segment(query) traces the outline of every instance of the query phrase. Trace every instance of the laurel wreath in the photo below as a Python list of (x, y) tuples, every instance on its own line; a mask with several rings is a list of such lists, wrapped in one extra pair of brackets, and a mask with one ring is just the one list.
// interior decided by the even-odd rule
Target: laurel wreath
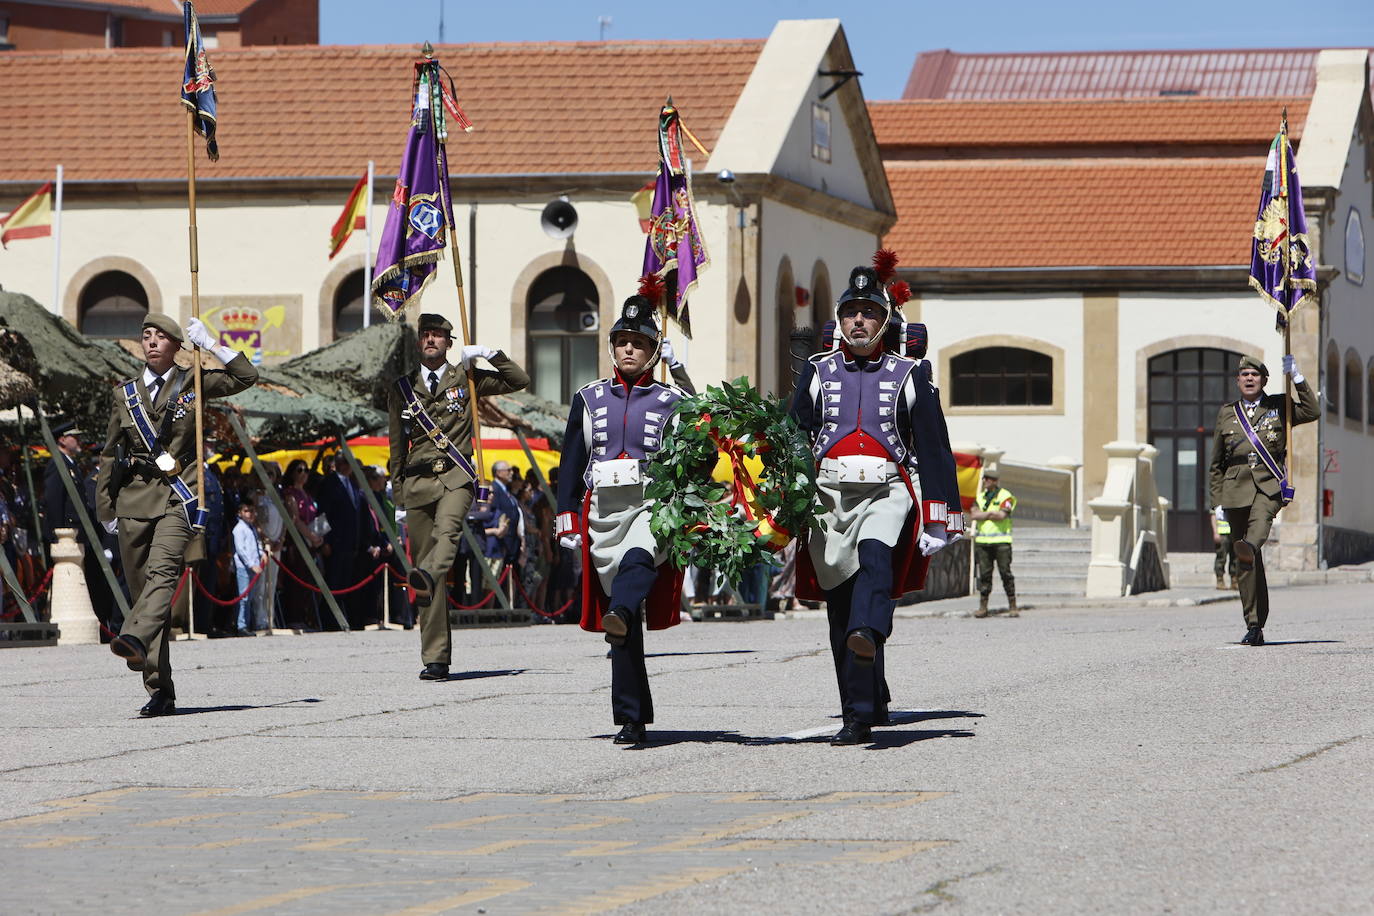
[[(665, 441), (649, 465), (646, 496), (654, 501), (650, 520), (651, 530), (677, 569), (693, 566), (715, 570), (734, 585), (750, 570), (769, 561), (780, 544), (761, 533), (759, 521), (748, 519), (742, 504), (741, 489), (752, 491), (755, 514), (768, 519), (773, 527), (796, 537), (810, 523), (816, 500), (815, 465), (808, 442), (777, 396), (761, 397), (744, 377), (679, 401), (666, 431)], [(736, 479), (730, 483), (717, 482), (711, 476), (722, 452), (731, 457)], [(742, 463), (747, 456), (762, 462), (762, 475), (750, 481)]]

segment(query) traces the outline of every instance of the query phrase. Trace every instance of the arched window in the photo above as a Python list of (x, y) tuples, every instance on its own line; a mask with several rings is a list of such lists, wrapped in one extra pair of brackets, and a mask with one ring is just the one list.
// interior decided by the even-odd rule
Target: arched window
[(818, 332), (829, 321), (833, 319), (835, 306), (828, 270), (824, 262), (818, 260), (813, 269), (811, 288), (812, 327)]
[(776, 351), (778, 356), (775, 392), (785, 398), (792, 390), (794, 381), (791, 334), (796, 325), (797, 297), (793, 271), (789, 259), (783, 256), (778, 268), (775, 296), (776, 310), (776, 324), (778, 336)]
[(1366, 388), (1367, 424), (1371, 431), (1374, 431), (1374, 358), (1370, 359), (1366, 372), (1367, 380)]
[(598, 377), (598, 357), (606, 337), (600, 328), (599, 295), (592, 279), (579, 268), (563, 265), (544, 271), (534, 280), (527, 297), (531, 389), (537, 396), (558, 403), (569, 403), (578, 388)]
[(1365, 387), (1362, 383), (1363, 368), (1361, 359), (1354, 349), (1347, 351), (1344, 377), (1346, 395), (1344, 416), (1348, 419), (1361, 424), (1364, 420), (1364, 397)]
[[(363, 325), (363, 311), (365, 300), (371, 300), (370, 294), (364, 288), (364, 270), (357, 270), (347, 275), (337, 288), (334, 294), (333, 308), (334, 316), (334, 336), (336, 340), (362, 329)], [(370, 324), (377, 324), (387, 320), (381, 310), (371, 305)]]
[(148, 311), (148, 298), (144, 287), (131, 275), (123, 271), (111, 270), (96, 275), (83, 287), (78, 304), (78, 330), (90, 337), (113, 339), (138, 339), (141, 335), (142, 323)]
[(985, 347), (957, 355), (950, 361), (951, 381), (951, 406), (1018, 406), (1049, 405), (1053, 404), (1053, 359), (1048, 355), (1031, 350), (1013, 347)]
[(1329, 341), (1326, 356), (1326, 376), (1323, 387), (1323, 395), (1326, 401), (1327, 412), (1333, 419), (1340, 416), (1340, 388), (1342, 371), (1339, 352), (1335, 341)]

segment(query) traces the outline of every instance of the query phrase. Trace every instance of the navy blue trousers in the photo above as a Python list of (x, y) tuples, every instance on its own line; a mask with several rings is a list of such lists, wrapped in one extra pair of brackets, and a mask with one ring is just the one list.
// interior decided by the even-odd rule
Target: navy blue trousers
[[(888, 720), (888, 694), (884, 672), (884, 644), (892, 629), (894, 604), (890, 596), (893, 581), (892, 548), (876, 540), (868, 539), (858, 544), (859, 570), (835, 589), (826, 592), (831, 647), (844, 719), (871, 724), (885, 724)], [(879, 635), (876, 657), (872, 666), (859, 665), (845, 643), (848, 635), (861, 627), (869, 627)]]
[[(657, 569), (649, 552), (641, 548), (633, 548), (624, 555), (612, 583), (610, 606), (628, 611), (629, 623), (626, 641), (623, 646), (612, 646), (610, 650), (612, 673), (611, 691), (614, 722), (618, 725), (633, 723), (648, 724), (653, 722), (653, 707), (644, 654), (644, 605), (657, 577)], [(590, 569), (587, 574), (596, 575)]]

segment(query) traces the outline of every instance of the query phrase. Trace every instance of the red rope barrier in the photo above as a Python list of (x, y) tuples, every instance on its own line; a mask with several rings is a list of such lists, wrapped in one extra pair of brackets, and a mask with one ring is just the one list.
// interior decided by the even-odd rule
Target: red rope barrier
[[(449, 605), (460, 610), (471, 610), (483, 608), (494, 596), (496, 590), (491, 590), (476, 604), (469, 606), (459, 604), (453, 599), (451, 595), (447, 596)], [(497, 582), (498, 586), (504, 583), (510, 572), (510, 567), (507, 567), (502, 573)]]
[(50, 567), (47, 571), (34, 592), (33, 595), (27, 598), (28, 604), (33, 605), (40, 598), (47, 589), (53, 577), (55, 567)]
[(207, 589), (201, 581), (199, 577), (192, 573), (192, 579), (195, 586), (203, 596), (220, 606), (228, 607), (236, 605), (248, 596), (253, 590), (265, 567), (263, 567), (252, 579), (244, 592), (232, 599), (226, 600), (218, 598)]
[[(370, 583), (384, 568), (388, 568), (388, 564), (384, 560), (367, 576), (356, 584), (340, 590), (330, 590), (331, 594), (337, 596), (351, 593)], [(323, 592), (319, 588), (297, 576), (274, 555), (271, 555), (273, 562), (295, 582), (305, 588), (318, 594)]]
[(528, 609), (542, 617), (549, 619), (553, 619), (559, 616), (571, 606), (574, 599), (570, 598), (568, 602), (557, 610), (551, 613), (545, 612), (537, 607), (529, 595), (524, 589), (518, 576), (515, 580), (517, 588), (522, 596), (529, 605)]

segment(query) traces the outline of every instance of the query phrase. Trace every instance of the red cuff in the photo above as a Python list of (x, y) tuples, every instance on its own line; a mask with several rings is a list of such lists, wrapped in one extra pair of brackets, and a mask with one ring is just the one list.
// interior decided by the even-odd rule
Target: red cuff
[(923, 501), (922, 510), (923, 524), (947, 523), (947, 505), (942, 501), (929, 500)]
[(561, 537), (567, 534), (582, 534), (582, 520), (579, 513), (571, 512), (565, 512), (558, 515), (556, 521), (556, 535)]

